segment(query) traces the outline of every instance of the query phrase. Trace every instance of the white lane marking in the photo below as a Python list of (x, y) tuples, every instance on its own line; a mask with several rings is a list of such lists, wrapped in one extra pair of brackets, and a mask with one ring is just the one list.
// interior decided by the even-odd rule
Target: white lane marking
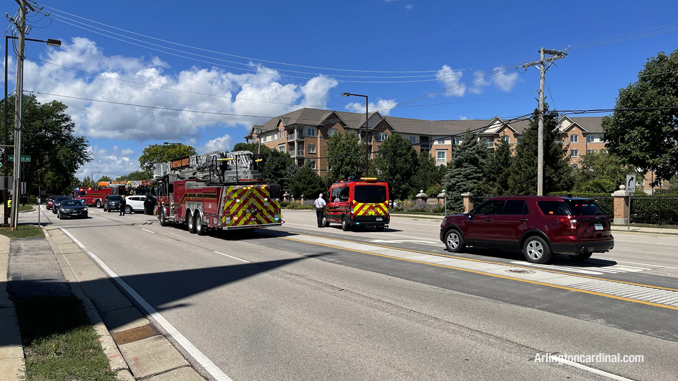
[(65, 229), (59, 228), (74, 242), (93, 260), (98, 264), (107, 275), (129, 293), (142, 307), (151, 316), (165, 329), (167, 333), (175, 339), (177, 343), (183, 347), (190, 355), (204, 367), (204, 369), (218, 381), (234, 381), (228, 376), (198, 349), (147, 302), (133, 289), (114, 272), (99, 258), (91, 252), (78, 240)]
[(634, 264), (648, 266), (657, 267), (674, 269), (678, 269), (678, 267), (674, 267), (661, 265), (657, 265), (644, 263), (630, 262), (631, 261), (614, 260), (617, 262)]
[(607, 372), (591, 367), (575, 362), (564, 359), (562, 359), (562, 363), (593, 373), (610, 378), (610, 379), (622, 381), (631, 381), (633, 380), (611, 373)]
[(140, 229), (147, 232), (148, 232), (152, 234), (154, 234), (156, 233), (152, 231), (144, 228)]
[(539, 268), (550, 269), (554, 269), (567, 271), (577, 273), (587, 274), (594, 275), (600, 275), (604, 274), (600, 272), (586, 270), (578, 268), (574, 268), (558, 266), (551, 265), (537, 264), (521, 261), (513, 261), (510, 263), (526, 266), (530, 266)]
[(223, 253), (216, 251), (213, 252), (227, 257), (234, 259), (247, 263), (251, 263), (252, 262), (236, 257)]
[(659, 245), (678, 246), (678, 244), (668, 243), (653, 242), (641, 241), (634, 241), (620, 240), (616, 238), (615, 237), (615, 242), (623, 242), (641, 244)]
[(398, 239), (394, 240), (372, 240), (368, 242), (375, 243), (400, 243), (409, 242), (422, 243), (433, 244), (437, 244), (437, 242), (422, 240), (417, 240), (401, 239)]

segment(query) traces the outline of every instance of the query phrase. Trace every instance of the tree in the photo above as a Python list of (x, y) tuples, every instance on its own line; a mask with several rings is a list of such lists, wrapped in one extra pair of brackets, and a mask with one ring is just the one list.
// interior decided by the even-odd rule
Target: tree
[(315, 171), (307, 165), (301, 167), (290, 181), (290, 191), (293, 197), (297, 198), (302, 196), (303, 194), (305, 199), (310, 199), (317, 198), (319, 194), (323, 192), (325, 188), (325, 184), (323, 180)]
[(289, 184), (290, 180), (297, 170), (297, 166), (292, 158), (287, 153), (274, 150), (272, 150), (269, 156), (265, 158), (264, 157), (262, 174), (265, 182), (271, 184), (276, 184), (280, 185), (281, 189), (289, 189)]
[(261, 145), (261, 146), (257, 143), (238, 143), (233, 147), (233, 151), (249, 151), (256, 155), (260, 153), (264, 156), (269, 155), (273, 150), (265, 145)]
[[(70, 117), (66, 112), (67, 106), (57, 101), (42, 104), (38, 102), (34, 95), (24, 95), (22, 109), (22, 128), (21, 143), (22, 155), (29, 155), (32, 160), (28, 163), (22, 163), (21, 177), (23, 181), (27, 183), (27, 190), (40, 188), (51, 194), (64, 193), (71, 193), (73, 180), (79, 167), (91, 160), (91, 156), (87, 149), (89, 144), (85, 136), (74, 136), (75, 125)], [(8, 115), (13, 122), (14, 116), (14, 95), (8, 99)], [(9, 129), (10, 144), (14, 143), (13, 129)], [(13, 173), (13, 167), (10, 162), (8, 173)]]
[(189, 145), (185, 145), (171, 144), (167, 145), (161, 144), (153, 144), (145, 148), (142, 154), (139, 158), (140, 167), (145, 173), (145, 178), (148, 179), (153, 176), (153, 168), (156, 163), (164, 163), (183, 157), (195, 155), (197, 154), (195, 148)]
[[(411, 182), (414, 188), (413, 191), (417, 192), (421, 190), (425, 191), (429, 197), (433, 197), (437, 195), (429, 194), (428, 189), (440, 184), (441, 180), (439, 176), (439, 170), (437, 169), (435, 160), (431, 155), (429, 151), (425, 150), (419, 153), (417, 163), (416, 170), (411, 179)], [(410, 193), (411, 196), (417, 193)]]
[(87, 188), (95, 188), (97, 185), (91, 178), (86, 176), (82, 181), (80, 184), (80, 187)]
[(358, 135), (352, 131), (348, 131), (344, 134), (340, 133), (336, 133), (329, 138), (327, 142), (327, 160), (329, 168), (327, 178), (327, 183), (332, 183), (341, 180), (346, 180), (350, 176), (360, 177), (364, 173), (365, 163), (365, 154), (366, 146), (364, 142), (359, 142)]
[(375, 162), (380, 174), (380, 179), (389, 183), (390, 199), (406, 199), (411, 195), (419, 190), (414, 188), (420, 184), (413, 184), (413, 177), (417, 171), (419, 163), (417, 154), (409, 140), (403, 138), (398, 132), (387, 138), (379, 148)]
[[(120, 176), (116, 178), (116, 181), (124, 181), (143, 180), (148, 180), (152, 179), (148, 176), (146, 172), (142, 171), (134, 171), (126, 175)], [(99, 181), (103, 181), (105, 180), (101, 180)]]
[(476, 184), (481, 181), (484, 174), (483, 170), (487, 162), (489, 154), (487, 144), (483, 141), (478, 140), (473, 133), (469, 132), (463, 136), (462, 144), (456, 147), (453, 153), (453, 165), (447, 174), (443, 184), (448, 200), (447, 208), (454, 213), (463, 212), (463, 201), (461, 195), (462, 193), (471, 192)]
[[(544, 154), (543, 163), (543, 195), (556, 191), (570, 191), (573, 185), (573, 170), (570, 166), (567, 154), (567, 146), (564, 146), (556, 129), (557, 113), (548, 111), (548, 104), (544, 105), (543, 150)], [(537, 155), (538, 129), (538, 119), (539, 111), (535, 109), (529, 127), (525, 130), (522, 138), (517, 145), (515, 157), (511, 159), (508, 182), (509, 186), (509, 194), (516, 195), (522, 195), (537, 194), (537, 173), (538, 159)]]
[(108, 181), (109, 182), (113, 180), (108, 176), (103, 176), (97, 181), (102, 182)]
[[(623, 159), (627, 163), (643, 169), (643, 175), (648, 171), (654, 171), (655, 177), (654, 186), (662, 180), (669, 180), (678, 173), (678, 48), (668, 56), (662, 51), (656, 57), (648, 59), (636, 82), (619, 91), (614, 114), (603, 119), (604, 138), (609, 152)], [(631, 108), (655, 108), (654, 110), (624, 111)]]
[(598, 192), (605, 193), (610, 193), (617, 189), (620, 185), (625, 183), (626, 175), (637, 172), (634, 167), (625, 165), (623, 160), (615, 156), (610, 154), (605, 149), (597, 153), (588, 153), (582, 156), (576, 178), (577, 182), (576, 189), (588, 192), (598, 188)]
[(484, 170), (484, 177), (482, 181), (476, 185), (474, 193), (481, 195), (492, 196), (504, 195), (508, 193), (509, 187), (508, 181), (510, 172), (509, 170), (511, 163), (512, 155), (510, 143), (502, 138), (489, 157), (488, 163)]

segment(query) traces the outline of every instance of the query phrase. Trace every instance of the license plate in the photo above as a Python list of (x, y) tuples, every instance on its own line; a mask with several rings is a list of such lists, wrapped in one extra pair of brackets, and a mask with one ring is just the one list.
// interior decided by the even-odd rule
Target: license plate
[(382, 221), (382, 217), (376, 217), (376, 221)]
[(596, 223), (594, 224), (595, 230), (604, 230), (603, 225), (602, 223)]

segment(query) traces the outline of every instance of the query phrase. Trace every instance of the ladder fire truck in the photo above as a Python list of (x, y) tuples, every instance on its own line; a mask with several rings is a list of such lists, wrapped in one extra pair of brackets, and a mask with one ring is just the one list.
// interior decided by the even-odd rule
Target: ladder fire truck
[(252, 231), (256, 228), (279, 226), (283, 223), (279, 199), (280, 193), (279, 186), (264, 184), (259, 168), (260, 160), (254, 160), (254, 155), (249, 151), (237, 151), (228, 153), (219, 151), (200, 155), (191, 156), (165, 163), (156, 164), (154, 170), (154, 179), (157, 183), (158, 195), (157, 215), (161, 225), (178, 224), (186, 225), (191, 233), (204, 234), (209, 230), (235, 230)]

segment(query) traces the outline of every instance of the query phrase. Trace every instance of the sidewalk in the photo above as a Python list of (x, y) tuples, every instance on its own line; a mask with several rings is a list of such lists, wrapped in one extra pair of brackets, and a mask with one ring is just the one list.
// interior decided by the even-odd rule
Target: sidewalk
[(16, 313), (11, 298), (36, 295), (74, 295), (80, 299), (95, 330), (99, 336), (102, 347), (109, 360), (111, 370), (116, 373), (118, 379), (127, 381), (142, 379), (152, 381), (200, 381), (204, 379), (172, 344), (118, 288), (90, 258), (87, 254), (59, 229), (55, 227), (44, 227), (45, 238), (20, 239), (11, 241), (7, 237), (0, 235), (0, 281), (7, 285), (0, 290), (0, 349), (0, 381), (23, 381), (24, 373), (24, 355)]

